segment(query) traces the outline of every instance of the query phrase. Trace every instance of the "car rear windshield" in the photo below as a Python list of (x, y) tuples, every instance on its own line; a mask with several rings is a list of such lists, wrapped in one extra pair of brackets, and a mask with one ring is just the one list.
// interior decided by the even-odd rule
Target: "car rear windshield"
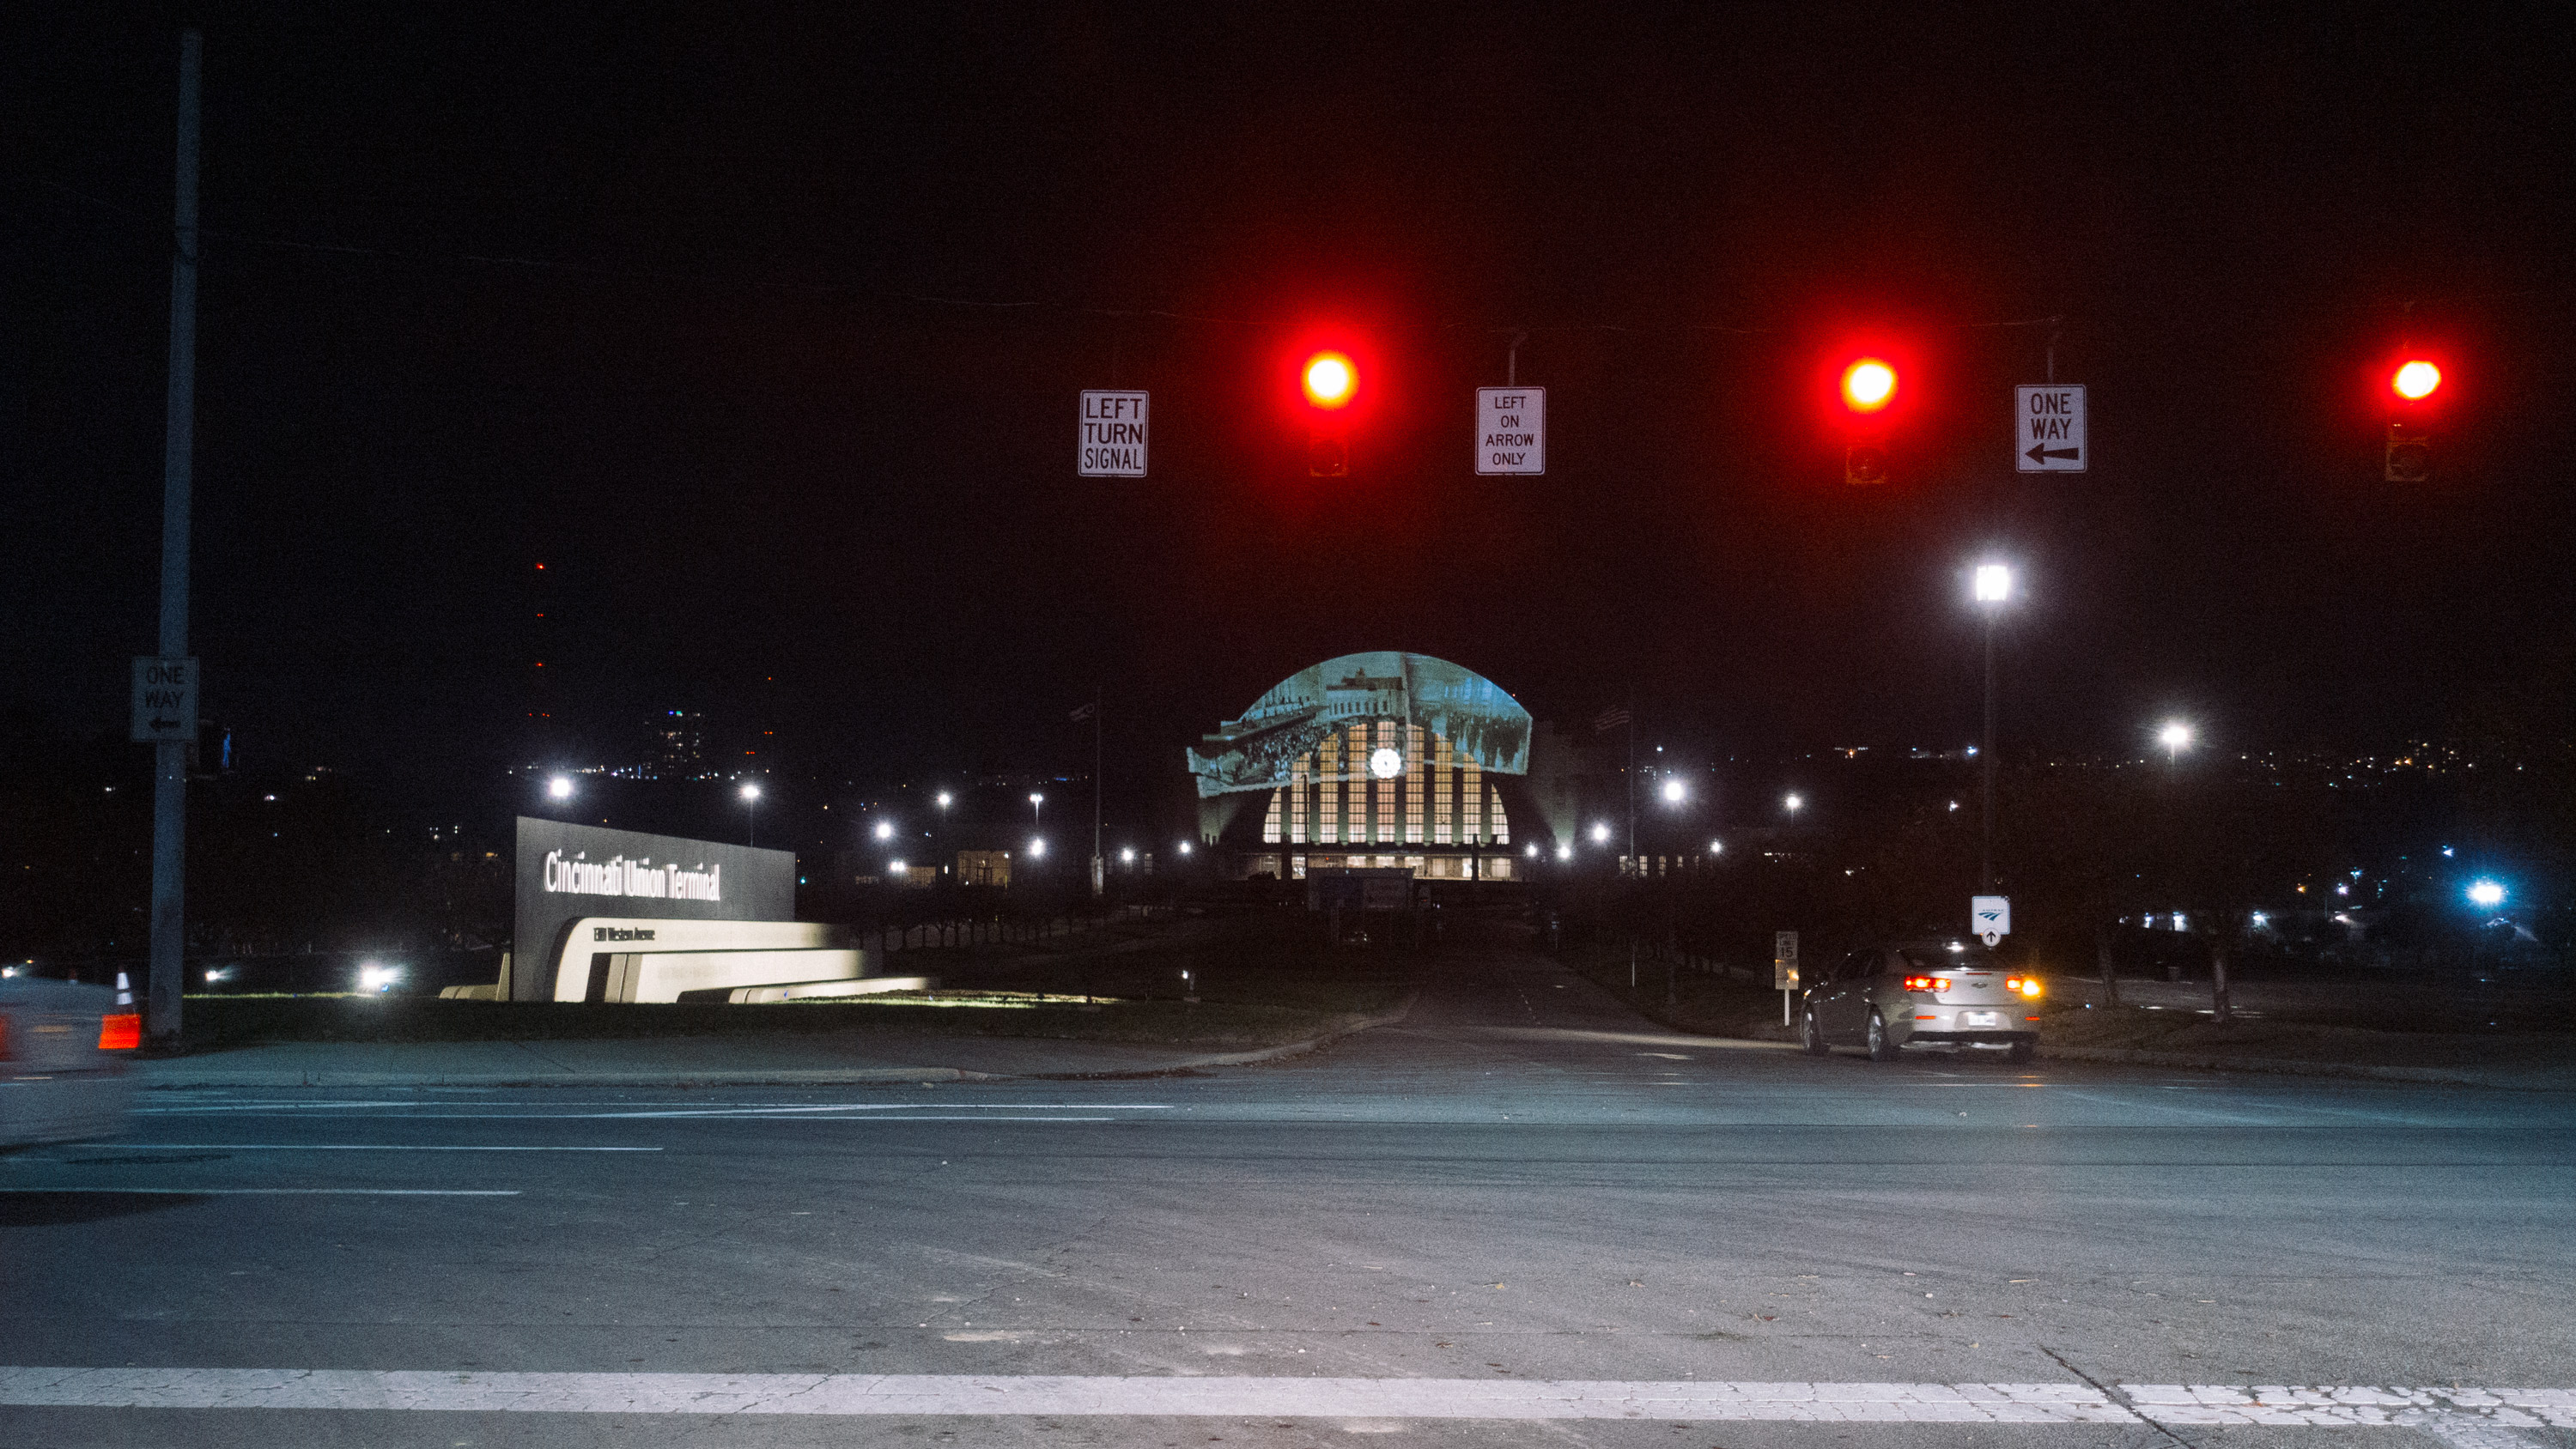
[(1932, 948), (1906, 948), (1899, 953), (1912, 968), (1928, 973), (1967, 971), (1989, 971), (1997, 969), (1994, 959), (1982, 948), (1971, 947), (1960, 951)]

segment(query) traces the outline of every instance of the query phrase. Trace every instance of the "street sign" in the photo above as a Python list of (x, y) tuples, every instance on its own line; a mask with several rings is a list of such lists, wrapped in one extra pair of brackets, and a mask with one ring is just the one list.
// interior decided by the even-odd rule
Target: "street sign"
[(146, 656), (133, 658), (130, 739), (140, 743), (192, 742), (195, 737), (198, 708), (198, 661), (192, 658), (163, 658)]
[(1786, 991), (1797, 989), (1799, 985), (1798, 933), (1794, 931), (1780, 931), (1775, 933), (1775, 978), (1774, 989)]
[(1545, 389), (1532, 387), (1477, 388), (1475, 472), (1481, 476), (1533, 476), (1545, 474)]
[(1084, 477), (1143, 477), (1147, 475), (1149, 394), (1144, 391), (1088, 391), (1082, 391), (1077, 474)]
[(2085, 472), (2088, 466), (2086, 390), (2082, 385), (2024, 385), (2016, 388), (2014, 437), (2018, 473)]
[(1971, 911), (1972, 928), (1987, 946), (1993, 947), (2012, 930), (2009, 897), (1997, 895), (1972, 896)]

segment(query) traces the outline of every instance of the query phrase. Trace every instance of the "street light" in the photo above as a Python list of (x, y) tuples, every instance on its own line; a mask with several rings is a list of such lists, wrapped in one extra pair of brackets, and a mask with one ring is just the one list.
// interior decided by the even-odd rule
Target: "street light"
[(879, 821), (874, 828), (875, 838), (881, 841), (890, 840), (895, 832), (891, 821)]
[(2013, 579), (2009, 566), (1997, 561), (1977, 565), (1973, 575), (1973, 596), (1985, 613), (1984, 648), (1984, 731), (1979, 753), (1982, 773), (1981, 888), (1990, 893), (1994, 888), (1992, 857), (1995, 807), (1995, 766), (1996, 694), (1995, 626), (2002, 607), (2011, 599)]
[(2167, 748), (2169, 753), (2169, 764), (2177, 763), (2180, 750), (2191, 746), (2194, 742), (2194, 731), (2188, 723), (2177, 719), (2166, 723), (2157, 735), (2158, 742)]
[(1797, 812), (1801, 809), (1804, 803), (1802, 796), (1796, 793), (1791, 793), (1785, 796), (1783, 804), (1793, 823)]
[(745, 782), (739, 789), (740, 798), (746, 803), (747, 817), (747, 844), (756, 847), (756, 808), (763, 792), (756, 783)]
[(1033, 817), (1033, 824), (1038, 823), (1040, 811), (1045, 797), (1041, 792), (1032, 792), (1028, 797), (1028, 801), (1032, 805)]
[(2466, 894), (2472, 903), (2483, 908), (2494, 908), (2500, 906), (2508, 896), (2504, 885), (2490, 879), (2481, 879), (2468, 886)]
[(1032, 858), (1042, 858), (1046, 850), (1046, 843), (1043, 838), (1033, 838), (1029, 844), (1028, 851)]
[(1688, 792), (1686, 784), (1683, 780), (1676, 778), (1668, 778), (1661, 787), (1662, 797), (1667, 804), (1679, 805), (1687, 799)]
[(550, 799), (561, 801), (570, 799), (574, 792), (574, 783), (567, 775), (556, 775), (548, 782), (547, 793)]
[(1592, 838), (1596, 844), (1606, 844), (1610, 837), (1610, 829), (1606, 823), (1596, 823), (1592, 831)]

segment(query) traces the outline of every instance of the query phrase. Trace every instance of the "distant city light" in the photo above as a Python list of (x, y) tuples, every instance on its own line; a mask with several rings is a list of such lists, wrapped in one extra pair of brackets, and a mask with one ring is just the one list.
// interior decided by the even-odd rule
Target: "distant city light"
[(1960, 808), (1959, 803), (1955, 800), (1948, 801), (1948, 811), (1955, 812)]
[(1573, 853), (1573, 847), (1568, 844), (1560, 844), (1557, 850), (1557, 859), (1562, 860), (1571, 860)]
[[(557, 800), (569, 799), (574, 791), (573, 781), (567, 776), (557, 775), (548, 782), (547, 791), (549, 798)], [(273, 794), (269, 799), (274, 800)]]
[(1529, 858), (1536, 858), (1539, 854), (1539, 848), (1535, 843), (1531, 843), (1526, 846), (1525, 853)]
[(1709, 850), (1712, 855), (1722, 853), (1724, 847), (1722, 840), (1712, 840), (1709, 846)]
[(1666, 780), (1661, 787), (1662, 798), (1669, 804), (1680, 804), (1687, 798), (1688, 790), (1684, 781), (1676, 778)]
[(2507, 894), (2505, 887), (2494, 880), (2482, 879), (2471, 884), (2467, 890), (2467, 897), (2473, 904), (2486, 908), (2498, 907), (2505, 901)]
[(2267, 927), (2269, 923), (2269, 913), (2258, 911), (2252, 913), (2251, 920), (2254, 927), (2259, 928)]
[(879, 821), (874, 828), (874, 836), (879, 840), (890, 840), (894, 832), (894, 827), (890, 821)]
[(889, 874), (901, 879), (907, 875), (908, 868), (906, 862), (899, 860), (894, 860), (889, 863)]
[(1801, 809), (1804, 803), (1802, 796), (1796, 793), (1790, 793), (1784, 797), (1783, 806), (1792, 816)]
[(1980, 564), (1973, 573), (1973, 596), (1979, 603), (1996, 604), (2005, 602), (2010, 598), (2012, 581), (2010, 567), (1999, 563)]
[(2172, 913), (2172, 929), (2177, 932), (2187, 931), (2187, 914), (2179, 912)]
[(1177, 851), (1180, 856), (1187, 857), (1192, 853), (1192, 846), (1188, 841), (1178, 842)]

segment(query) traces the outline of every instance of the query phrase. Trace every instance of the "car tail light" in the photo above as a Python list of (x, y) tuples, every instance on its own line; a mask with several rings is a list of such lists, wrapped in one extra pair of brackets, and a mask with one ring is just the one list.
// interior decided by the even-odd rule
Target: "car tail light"
[(141, 1016), (137, 1013), (106, 1014), (102, 1018), (98, 1046), (102, 1050), (129, 1050), (139, 1048), (141, 1035)]
[(1908, 992), (1947, 992), (1952, 986), (1951, 978), (1925, 975), (1915, 975), (1904, 978), (1901, 988)]
[(2027, 998), (2036, 998), (2041, 994), (2042, 988), (2041, 983), (2037, 977), (2009, 977), (2006, 983), (2006, 990), (2020, 994)]

